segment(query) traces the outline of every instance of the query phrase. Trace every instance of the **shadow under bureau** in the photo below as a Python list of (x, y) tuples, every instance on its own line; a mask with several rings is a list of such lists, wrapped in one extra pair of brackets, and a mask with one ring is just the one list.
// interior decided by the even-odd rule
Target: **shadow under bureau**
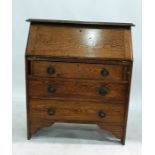
[(56, 122), (79, 123), (85, 123), (96, 124), (103, 129), (109, 131), (121, 140), (121, 144), (125, 144), (125, 140), (127, 121), (130, 87), (133, 61), (132, 54), (131, 31), (131, 26), (135, 26), (130, 23), (114, 23), (69, 21), (34, 19), (29, 19), (30, 27), (26, 51), (26, 82), (27, 104), (27, 127), (28, 139), (41, 128), (49, 126)]

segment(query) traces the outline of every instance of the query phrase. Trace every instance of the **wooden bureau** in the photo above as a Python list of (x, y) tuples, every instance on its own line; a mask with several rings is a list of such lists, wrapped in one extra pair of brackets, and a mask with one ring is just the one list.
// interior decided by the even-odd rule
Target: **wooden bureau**
[(56, 122), (79, 123), (87, 123), (96, 124), (103, 129), (109, 131), (119, 139), (120, 139), (122, 144), (125, 144), (125, 140), (127, 120), (132, 67), (133, 60), (132, 55), (131, 30), (132, 23), (114, 23), (70, 21), (51, 20), (35, 19), (29, 19), (30, 24), (30, 28), (26, 50), (26, 81), (27, 103), (27, 131), (28, 139), (41, 128), (49, 126)]

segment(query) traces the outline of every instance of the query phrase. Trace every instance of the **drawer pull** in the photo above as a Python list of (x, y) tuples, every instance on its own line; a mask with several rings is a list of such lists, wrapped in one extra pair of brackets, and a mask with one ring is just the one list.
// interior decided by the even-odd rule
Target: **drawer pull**
[(107, 115), (106, 114), (105, 112), (101, 110), (101, 111), (98, 112), (99, 117), (103, 118)]
[(54, 115), (55, 114), (55, 110), (53, 108), (49, 108), (48, 111), (48, 115)]
[(107, 69), (103, 68), (101, 71), (101, 75), (105, 77), (109, 75), (109, 73)]
[(99, 89), (99, 94), (103, 96), (107, 95), (108, 93), (108, 89), (105, 87), (103, 87)]
[(48, 91), (49, 93), (53, 93), (57, 90), (56, 89), (54, 86), (50, 85), (48, 87)]
[(51, 75), (55, 73), (55, 71), (54, 67), (51, 67), (51, 66), (47, 68), (47, 72), (50, 76)]

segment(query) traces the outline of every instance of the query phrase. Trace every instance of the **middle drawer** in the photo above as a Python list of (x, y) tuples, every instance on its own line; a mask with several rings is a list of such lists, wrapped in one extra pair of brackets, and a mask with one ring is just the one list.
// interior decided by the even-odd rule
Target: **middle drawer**
[(87, 99), (104, 100), (125, 101), (126, 99), (127, 84), (125, 83), (111, 83), (99, 81), (87, 80), (67, 79), (59, 79), (53, 78), (49, 80), (41, 79), (29, 79), (28, 83), (29, 87), (28, 86), (29, 92), (28, 90), (29, 94), (28, 95), (32, 97), (52, 98), (76, 98)]

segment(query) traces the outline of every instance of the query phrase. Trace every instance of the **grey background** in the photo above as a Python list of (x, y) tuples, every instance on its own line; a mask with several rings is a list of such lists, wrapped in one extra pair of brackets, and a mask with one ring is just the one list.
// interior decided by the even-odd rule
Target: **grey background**
[[(13, 136), (13, 140), (16, 144), (20, 143), (20, 136), (24, 139), (26, 135), (25, 123), (25, 78), (24, 57), (26, 44), (28, 35), (29, 23), (24, 21), (28, 18), (45, 18), (54, 19), (71, 20), (94, 21), (117, 22), (130, 22), (134, 23), (137, 27), (133, 27), (132, 32), (133, 40), (134, 62), (132, 83), (130, 103), (129, 122), (131, 125), (128, 130), (133, 133), (136, 132), (133, 142), (136, 138), (140, 143), (141, 139), (141, 50), (141, 39), (142, 35), (141, 30), (142, 26), (141, 15), (141, 0), (43, 0), (13, 0), (13, 24), (12, 28), (13, 34), (13, 80)], [(22, 131), (18, 124), (23, 122)], [(18, 145), (15, 146), (18, 147)]]

